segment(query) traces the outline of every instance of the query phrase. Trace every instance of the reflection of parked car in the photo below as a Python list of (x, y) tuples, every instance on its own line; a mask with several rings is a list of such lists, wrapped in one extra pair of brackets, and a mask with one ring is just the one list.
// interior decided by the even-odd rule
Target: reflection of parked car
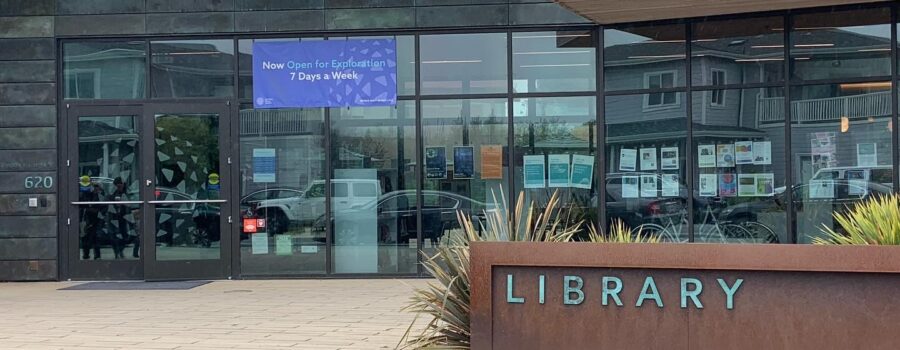
[[(218, 204), (204, 203), (162, 203), (156, 205), (156, 222), (158, 226), (157, 242), (166, 244), (170, 246), (177, 245), (200, 245), (208, 248), (212, 242), (220, 241), (220, 208)], [(198, 199), (183, 192), (170, 188), (156, 188), (155, 195), (157, 201), (189, 201)]]
[[(417, 203), (415, 190), (403, 190), (388, 193), (380, 197), (378, 201), (372, 201), (362, 206), (340, 210), (335, 210), (335, 215), (341, 224), (362, 229), (367, 221), (372, 219), (368, 215), (377, 215), (377, 222), (379, 241), (387, 243), (408, 243), (410, 239), (416, 238), (418, 234), (416, 223), (416, 215)], [(495, 206), (474, 200), (468, 197), (449, 192), (424, 190), (422, 194), (423, 201), (422, 208), (422, 239), (429, 239), (434, 242), (438, 241), (445, 231), (458, 228), (457, 214), (458, 210), (472, 215), (473, 219), (480, 221), (486, 211), (495, 210)], [(326, 221), (323, 214), (314, 224), (314, 229), (321, 231), (325, 229)]]
[[(811, 189), (812, 186), (821, 186), (821, 183), (795, 185), (792, 192), (794, 206), (794, 210), (799, 213), (803, 212), (806, 207), (810, 206), (827, 205), (832, 212), (844, 212), (846, 207), (875, 195), (887, 195), (893, 193), (891, 188), (875, 182), (858, 182), (843, 180), (833, 180), (832, 185), (828, 185), (832, 193), (823, 192), (817, 189)], [(741, 203), (726, 207), (722, 211), (720, 217), (724, 220), (735, 222), (757, 221), (757, 214), (765, 212), (786, 210), (785, 193), (781, 192), (772, 197), (767, 197), (757, 201)]]
[(253, 213), (256, 217), (265, 219), (269, 230), (272, 234), (279, 234), (285, 232), (288, 228), (292, 219), (297, 220), (296, 210), (300, 207), (300, 204), (304, 197), (304, 192), (293, 188), (270, 188), (253, 192), (243, 197), (240, 202), (241, 212), (245, 213), (249, 211)]

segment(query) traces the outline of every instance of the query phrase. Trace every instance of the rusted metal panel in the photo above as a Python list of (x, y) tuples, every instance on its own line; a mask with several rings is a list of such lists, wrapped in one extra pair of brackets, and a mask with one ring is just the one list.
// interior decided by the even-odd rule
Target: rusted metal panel
[[(900, 247), (846, 247), (799, 245), (786, 246), (762, 245), (531, 243), (474, 243), (472, 249), (472, 349), (579, 349), (594, 348), (633, 349), (794, 349), (853, 348), (888, 349), (900, 344), (900, 334), (891, 329), (900, 322), (900, 300), (895, 296), (900, 287)], [(565, 305), (564, 276), (579, 276), (582, 282), (583, 302), (575, 305)], [(605, 306), (603, 277), (619, 280), (623, 288), (616, 295), (621, 299), (620, 307), (608, 293)], [(663, 306), (659, 308), (654, 298), (644, 298), (641, 306), (635, 306), (646, 289), (649, 276)], [(540, 281), (542, 274), (545, 282), (542, 305)], [(702, 285), (695, 302), (690, 294)], [(508, 276), (513, 276), (513, 289), (508, 289)], [(731, 288), (731, 309), (726, 288)], [(613, 291), (614, 283), (607, 283), (607, 291)], [(579, 293), (570, 293), (569, 299), (577, 299)]]

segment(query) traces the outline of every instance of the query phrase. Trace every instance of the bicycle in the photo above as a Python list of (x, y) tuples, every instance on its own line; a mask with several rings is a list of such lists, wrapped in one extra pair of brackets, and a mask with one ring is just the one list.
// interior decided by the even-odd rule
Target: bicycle
[[(720, 221), (713, 210), (712, 206), (707, 206), (702, 221), (698, 230), (695, 224), (695, 242), (742, 243), (777, 243), (778, 239), (773, 230), (760, 222), (749, 221), (734, 223), (727, 221)], [(689, 241), (685, 228), (688, 224), (686, 209), (682, 211), (677, 224), (672, 218), (668, 218), (664, 225), (656, 223), (648, 223), (638, 226), (639, 232), (659, 237), (662, 242), (685, 243)]]

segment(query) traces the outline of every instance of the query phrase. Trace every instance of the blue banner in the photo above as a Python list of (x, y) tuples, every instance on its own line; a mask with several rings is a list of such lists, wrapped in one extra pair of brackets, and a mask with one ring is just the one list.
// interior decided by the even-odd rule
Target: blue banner
[(339, 40), (287, 42), (254, 42), (253, 47), (253, 78), (254, 108), (346, 107), (351, 106), (395, 106), (397, 99), (397, 72), (396, 43), (394, 39), (356, 39), (352, 40)]

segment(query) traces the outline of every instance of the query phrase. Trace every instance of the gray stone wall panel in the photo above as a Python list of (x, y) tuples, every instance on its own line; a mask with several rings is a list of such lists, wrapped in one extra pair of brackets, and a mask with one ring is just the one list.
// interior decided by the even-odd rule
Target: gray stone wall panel
[(0, 106), (0, 127), (18, 127), (41, 126), (56, 126), (56, 107), (53, 105), (36, 105), (34, 106)]
[(63, 15), (86, 14), (112, 14), (135, 13), (141, 13), (145, 11), (145, 0), (57, 0), (57, 15)]
[(45, 104), (54, 104), (56, 100), (56, 95), (55, 84), (51, 83), (18, 83), (14, 84), (0, 84), (0, 105), (22, 105)]
[(7, 239), (0, 239), (0, 261), (5, 260), (51, 260), (57, 258), (57, 242), (56, 238), (11, 238)]
[(8, 61), (0, 62), (0, 83), (38, 82), (54, 82), (56, 71), (56, 61), (52, 60), (45, 60), (43, 61)]
[(53, 36), (53, 16), (28, 16), (26, 17), (0, 17), (0, 38), (19, 38), (42, 37), (49, 37)]
[(0, 39), (0, 60), (38, 60), (55, 59), (55, 46), (54, 39), (50, 38), (38, 38), (34, 39)]
[(0, 128), (0, 149), (54, 149), (56, 146), (56, 128), (52, 127), (22, 127), (20, 128)]
[(53, 238), (57, 237), (57, 231), (58, 225), (56, 216), (0, 216), (0, 242), (7, 238)]
[(235, 23), (236, 31), (241, 32), (254, 32), (269, 31), (273, 32), (288, 31), (324, 30), (324, 22), (322, 10), (307, 10), (305, 11), (249, 11), (236, 14)]
[(221, 33), (232, 32), (234, 28), (234, 14), (221, 12), (215, 13), (207, 12), (209, 13), (181, 13), (151, 14), (147, 15), (147, 31), (153, 33)]
[(417, 8), (416, 19), (416, 24), (420, 27), (454, 27), (477, 26), (499, 26), (508, 24), (508, 5), (474, 5), (472, 6), (445, 6), (423, 7)]
[(0, 261), (0, 281), (44, 281), (57, 279), (57, 262), (54, 260), (34, 260), (32, 261)]
[(326, 28), (331, 30), (344, 29), (388, 28), (406, 28), (415, 26), (415, 13), (413, 8), (406, 7), (404, 8), (380, 8), (358, 9), (336, 9), (326, 10)]
[[(56, 215), (57, 211), (57, 197), (53, 194), (0, 194), (0, 216), (5, 215), (36, 216), (49, 216)], [(28, 198), (38, 198), (38, 208), (28, 208)]]
[(57, 169), (57, 150), (0, 150), (0, 172), (17, 171), (51, 171)]
[(141, 14), (113, 14), (109, 15), (86, 15), (60, 16), (56, 17), (56, 22), (55, 26), (57, 35), (64, 36), (99, 35), (114, 35), (143, 34), (145, 31), (145, 16)]
[[(57, 190), (58, 181), (56, 172), (46, 172), (28, 171), (26, 172), (10, 172), (0, 173), (0, 193), (55, 193)], [(49, 182), (45, 181), (49, 177)], [(30, 182), (31, 188), (28, 188)]]

